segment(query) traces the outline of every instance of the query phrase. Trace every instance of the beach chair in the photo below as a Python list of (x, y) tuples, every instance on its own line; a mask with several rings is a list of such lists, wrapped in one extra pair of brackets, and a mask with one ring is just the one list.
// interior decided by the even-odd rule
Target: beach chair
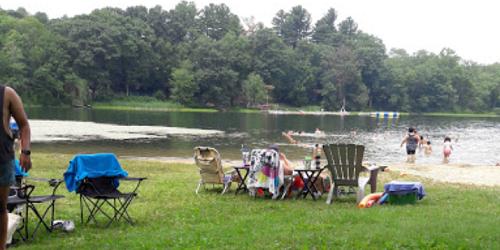
[(272, 195), (272, 199), (277, 199), (281, 196), (283, 199), (286, 195), (287, 188), (284, 187), (284, 182), (285, 178), (284, 174), (284, 170), (280, 163), (279, 154), (275, 149), (255, 149), (251, 151), (251, 160), (250, 171), (248, 179), (248, 188), (250, 196), (256, 197), (259, 191), (259, 190), (268, 192)]
[(200, 179), (195, 191), (197, 195), (201, 186), (205, 187), (205, 184), (219, 185), (223, 185), (222, 195), (228, 191), (231, 185), (232, 181), (232, 171), (225, 173), (224, 172), (220, 155), (218, 151), (215, 148), (199, 146), (194, 148), (194, 159), (197, 166), (199, 170), (200, 175)]
[[(365, 147), (361, 145), (347, 144), (324, 144), (323, 149), (328, 163), (327, 167), (330, 172), (333, 184), (333, 188), (330, 188), (329, 194), (326, 203), (331, 204), (333, 196), (338, 196), (339, 191), (339, 187), (357, 188), (357, 202), (359, 203), (364, 196), (364, 191), (366, 184), (371, 183), (371, 192), (376, 192), (376, 184), (378, 171), (378, 167), (366, 167), (362, 165)], [(360, 173), (364, 171), (369, 171), (370, 176), (368, 178), (364, 177), (360, 177)]]
[[(105, 226), (108, 227), (111, 223), (120, 221), (122, 219), (132, 225), (134, 224), (132, 219), (128, 212), (129, 207), (138, 194), (137, 192), (140, 185), (145, 178), (136, 178), (128, 177), (128, 173), (122, 168), (115, 155), (110, 153), (102, 153), (98, 154), (83, 154), (77, 155), (71, 160), (67, 170), (64, 174), (64, 179), (69, 192), (75, 191), (80, 197), (80, 213), (82, 223), (87, 224), (93, 220), (95, 224), (99, 224), (97, 218), (99, 215), (108, 221)], [(121, 181), (128, 181), (136, 183), (130, 192), (121, 192), (118, 188)], [(84, 221), (84, 210), (87, 210), (88, 215)]]

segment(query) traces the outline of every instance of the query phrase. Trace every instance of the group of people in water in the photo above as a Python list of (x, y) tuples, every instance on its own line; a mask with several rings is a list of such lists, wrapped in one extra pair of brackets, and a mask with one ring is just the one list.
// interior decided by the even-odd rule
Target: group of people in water
[[(430, 140), (419, 134), (415, 128), (409, 127), (407, 135), (403, 138), (400, 147), (403, 147), (406, 143), (407, 163), (415, 163), (416, 159), (416, 155), (417, 151), (423, 152), (423, 155), (427, 157), (431, 155), (433, 152), (432, 144)], [(445, 136), (443, 143), (443, 164), (449, 163), (449, 159), (453, 150), (450, 136)], [(296, 135), (306, 134), (302, 131), (296, 132), (290, 130), (286, 132), (282, 132), (283, 137), (291, 144), (300, 144), (300, 142), (292, 137)], [(313, 135), (322, 136), (326, 133), (318, 128), (317, 127)], [(312, 145), (308, 145), (309, 148)]]
[[(432, 148), (431, 141), (426, 139), (421, 135), (419, 135), (416, 129), (412, 127), (408, 128), (408, 133), (403, 139), (400, 146), (401, 148), (405, 143), (406, 145), (407, 159), (406, 163), (415, 163), (416, 157), (416, 150), (423, 150), (425, 156), (430, 156), (432, 153)], [(453, 150), (453, 146), (452, 146), (450, 137), (446, 136), (443, 143), (443, 163), (449, 163), (449, 158)]]

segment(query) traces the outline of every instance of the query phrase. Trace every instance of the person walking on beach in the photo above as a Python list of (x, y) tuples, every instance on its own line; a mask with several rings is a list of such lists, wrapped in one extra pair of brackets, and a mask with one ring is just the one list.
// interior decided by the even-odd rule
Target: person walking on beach
[(415, 153), (419, 143), (420, 137), (416, 134), (416, 130), (412, 127), (411, 126), (408, 130), (408, 134), (406, 135), (401, 143), (400, 148), (401, 146), (402, 148), (403, 144), (406, 144), (407, 157), (407, 163), (415, 163)]
[(453, 149), (453, 146), (451, 144), (451, 138), (447, 136), (446, 136), (444, 140), (443, 149), (443, 163), (445, 164), (449, 163), (449, 158)]
[(20, 164), (26, 173), (31, 167), (30, 152), (31, 134), (30, 127), (20, 98), (12, 88), (0, 85), (0, 109), (2, 120), (2, 127), (0, 130), (0, 213), (0, 249), (5, 249), (6, 247), (8, 221), (7, 206), (8, 195), (10, 188), (15, 182), (15, 156), (13, 144), (14, 138), (12, 133), (9, 128), (10, 117), (12, 116), (18, 125), (19, 129), (20, 143), (21, 147)]

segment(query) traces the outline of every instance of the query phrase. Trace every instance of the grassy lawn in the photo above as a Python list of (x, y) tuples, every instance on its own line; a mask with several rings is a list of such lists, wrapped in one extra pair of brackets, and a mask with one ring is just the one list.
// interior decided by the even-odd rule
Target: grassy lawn
[(213, 108), (189, 108), (174, 102), (166, 101), (159, 101), (154, 98), (150, 97), (131, 97), (128, 99), (119, 99), (108, 102), (99, 102), (93, 103), (92, 108), (97, 109), (120, 110), (144, 110), (167, 111), (171, 111), (194, 112), (217, 112), (217, 110)]
[[(424, 183), (428, 196), (415, 205), (397, 206), (386, 205), (367, 209), (358, 209), (355, 205), (355, 197), (343, 197), (335, 201), (333, 205), (325, 205), (325, 195), (320, 201), (298, 200), (273, 201), (266, 198), (251, 198), (243, 194), (236, 196), (232, 193), (222, 196), (215, 190), (201, 191), (198, 196), (194, 192), (199, 177), (195, 165), (171, 164), (121, 160), (122, 165), (131, 175), (148, 177), (139, 190), (140, 195), (128, 210), (137, 223), (134, 227), (122, 222), (106, 228), (92, 224), (82, 225), (79, 218), (79, 199), (74, 193), (68, 193), (63, 185), (59, 193), (65, 195), (65, 199), (59, 200), (56, 209), (56, 219), (73, 220), (77, 229), (72, 233), (56, 232), (50, 234), (42, 230), (32, 242), (18, 244), (14, 249), (61, 249), (70, 247), (76, 249), (245, 249), (301, 249), (318, 248), (322, 249), (399, 248), (427, 248), (500, 249), (500, 188), (490, 188), (461, 185), (436, 184), (427, 180), (409, 177), (403, 179), (419, 180)], [(34, 154), (32, 177), (61, 177), (72, 156), (57, 154), (50, 155)], [(386, 181), (399, 178), (398, 173), (384, 173), (379, 176), (379, 190)], [(37, 190), (42, 193), (49, 192), (45, 185), (38, 184)], [(122, 182), (120, 190), (130, 188), (126, 183)]]

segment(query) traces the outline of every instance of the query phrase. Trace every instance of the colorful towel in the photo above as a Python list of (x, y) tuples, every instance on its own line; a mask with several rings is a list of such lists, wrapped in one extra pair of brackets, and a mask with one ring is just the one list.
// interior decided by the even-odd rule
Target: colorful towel
[(252, 164), (250, 168), (250, 173), (247, 185), (249, 189), (254, 190), (261, 188), (267, 189), (274, 197), (278, 196), (280, 192), (280, 188), (284, 183), (284, 170), (280, 163), (279, 158), (279, 154), (275, 150), (269, 149), (263, 150), (253, 150), (251, 156), (251, 160)]

